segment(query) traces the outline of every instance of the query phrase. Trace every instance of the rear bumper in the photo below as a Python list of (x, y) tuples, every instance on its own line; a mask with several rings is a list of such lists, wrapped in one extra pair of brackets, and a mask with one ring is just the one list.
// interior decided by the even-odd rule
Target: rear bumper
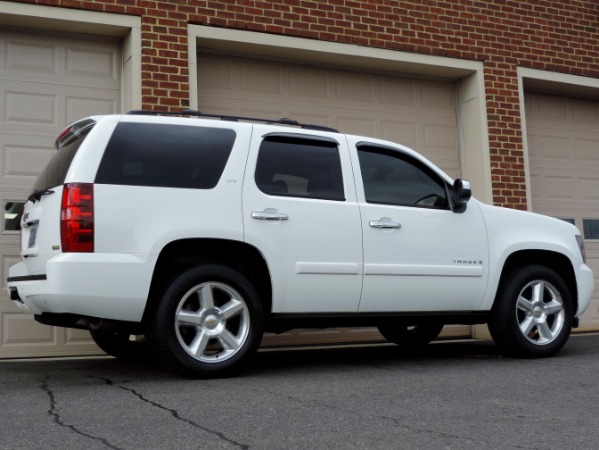
[(67, 313), (115, 320), (135, 322), (141, 321), (148, 295), (151, 281), (153, 264), (149, 263), (147, 259), (133, 255), (109, 254), (80, 254), (71, 253), (58, 255), (47, 262), (45, 275), (30, 274), (26, 265), (22, 262), (10, 267), (7, 285), (11, 298), (22, 310), (38, 315), (46, 313)]

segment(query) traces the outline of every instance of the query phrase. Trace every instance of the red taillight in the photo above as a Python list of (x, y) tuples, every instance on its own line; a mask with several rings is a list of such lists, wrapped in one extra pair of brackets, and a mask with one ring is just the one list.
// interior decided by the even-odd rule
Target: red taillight
[(94, 216), (93, 193), (93, 184), (85, 183), (73, 183), (64, 185), (61, 208), (61, 243), (63, 252), (94, 252)]

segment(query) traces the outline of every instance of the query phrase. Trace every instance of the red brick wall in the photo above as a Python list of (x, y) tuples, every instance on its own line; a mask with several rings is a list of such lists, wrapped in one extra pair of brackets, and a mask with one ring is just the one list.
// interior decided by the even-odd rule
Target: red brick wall
[(403, 1), (381, 0), (360, 1), (356, 0), (297, 0), (271, 1), (236, 0), (205, 1), (193, 0), (21, 0), (20, 2), (142, 16), (142, 71), (143, 107), (179, 109), (188, 105), (187, 23), (240, 29), (412, 52), (484, 61), (494, 198), (496, 204), (526, 209), (526, 199), (519, 104), (516, 73), (519, 66), (599, 78), (599, 6), (595, 0), (419, 0)]

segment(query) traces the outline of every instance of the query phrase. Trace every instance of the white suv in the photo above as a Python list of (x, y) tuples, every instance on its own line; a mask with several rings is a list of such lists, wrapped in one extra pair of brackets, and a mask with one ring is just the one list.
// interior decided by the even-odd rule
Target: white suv
[(89, 329), (96, 343), (109, 354), (126, 359), (146, 353), (148, 348), (168, 366), (195, 376), (217, 376), (239, 367), (257, 349), (264, 331), (280, 332), (294, 328), (338, 326), (377, 326), (387, 340), (410, 347), (434, 340), (445, 324), (488, 324), (494, 340), (506, 352), (522, 356), (550, 356), (562, 348), (589, 302), (593, 285), (593, 274), (585, 262), (582, 240), (577, 228), (566, 222), (539, 215), (485, 205), (471, 198), (467, 181), (451, 179), (428, 160), (404, 146), (377, 139), (342, 134), (326, 128), (299, 124), (287, 119), (273, 122), (214, 116), (184, 110), (183, 116), (142, 112), (86, 118), (71, 125), (56, 140), (57, 153), (40, 176), (26, 204), (22, 220), (22, 262), (11, 267), (8, 282), (11, 298), (43, 324)]

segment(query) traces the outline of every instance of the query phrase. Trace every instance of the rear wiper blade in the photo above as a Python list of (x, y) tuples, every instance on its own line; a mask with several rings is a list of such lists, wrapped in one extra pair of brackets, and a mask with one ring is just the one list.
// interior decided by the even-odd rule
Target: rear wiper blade
[(40, 201), (41, 197), (47, 195), (52, 194), (55, 192), (53, 190), (47, 189), (39, 189), (30, 194), (29, 198), (28, 196), (28, 201), (31, 201), (35, 203), (35, 201)]

